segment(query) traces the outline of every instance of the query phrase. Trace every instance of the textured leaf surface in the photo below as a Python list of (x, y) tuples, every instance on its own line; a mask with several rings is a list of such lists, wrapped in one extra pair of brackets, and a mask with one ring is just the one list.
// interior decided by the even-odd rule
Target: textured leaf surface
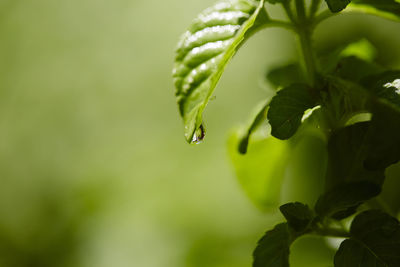
[(332, 12), (339, 12), (345, 8), (351, 1), (352, 0), (325, 0), (329, 8)]
[(351, 215), (356, 212), (356, 208), (361, 204), (366, 201), (378, 195), (381, 190), (379, 185), (366, 181), (357, 182), (344, 184), (337, 186), (331, 190), (320, 197), (316, 204), (315, 209), (318, 215), (322, 217), (330, 216), (336, 219), (342, 219), (347, 217)]
[(253, 267), (289, 267), (289, 255), (290, 251), (289, 249), (291, 244), (295, 239), (291, 233), (287, 223), (283, 223), (275, 226), (273, 230), (266, 232), (264, 236), (260, 239), (256, 248), (253, 254), (254, 259), (253, 263)]
[(373, 110), (373, 116), (371, 122), (371, 124), (368, 155), (364, 162), (365, 169), (374, 170), (384, 169), (400, 161), (400, 112), (391, 108), (391, 106), (376, 104)]
[(398, 1), (394, 0), (353, 0), (350, 6), (352, 10), (357, 10), (374, 15), (380, 16), (389, 19), (400, 21), (400, 4)]
[(290, 227), (294, 229), (295, 231), (300, 232), (305, 230), (308, 226), (313, 218), (313, 213), (309, 208), (307, 205), (297, 202), (293, 203), (288, 203), (281, 206), (280, 209), (281, 212), (286, 219)]
[(245, 34), (252, 28), (260, 12), (263, 11), (264, 0), (258, 2), (250, 0), (225, 0), (202, 12), (182, 37), (177, 49), (173, 74), (180, 114), (183, 118), (185, 130), (185, 136), (188, 142), (193, 142), (200, 141), (204, 136), (204, 131), (202, 128), (202, 113), (209, 100), (218, 81), (227, 63), (232, 57), (245, 38)]
[(371, 210), (359, 214), (354, 220), (350, 230), (351, 238), (344, 241), (341, 245), (335, 256), (334, 262), (336, 267), (370, 266), (385, 267), (396, 267), (400, 266), (400, 225), (397, 219), (379, 210)]
[(368, 155), (370, 147), (370, 133), (371, 122), (360, 122), (335, 131), (332, 135), (328, 144), (328, 149), (329, 159), (327, 177), (327, 184), (330, 189), (342, 184), (363, 181), (369, 181), (376, 184), (382, 184), (384, 179), (384, 170), (380, 170), (372, 171), (365, 168), (364, 162)]
[(293, 136), (301, 124), (301, 120), (306, 110), (314, 107), (317, 105), (316, 101), (312, 96), (308, 87), (302, 84), (294, 84), (279, 91), (278, 91), (271, 101), (267, 117), (272, 128), (271, 133), (274, 137), (284, 140), (288, 139)]

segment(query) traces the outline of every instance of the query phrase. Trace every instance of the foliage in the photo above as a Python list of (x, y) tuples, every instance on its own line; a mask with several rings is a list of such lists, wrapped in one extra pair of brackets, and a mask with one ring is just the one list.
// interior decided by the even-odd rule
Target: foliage
[[(294, 141), (310, 135), (319, 136), (324, 140), (328, 161), (324, 176), (325, 188), (313, 208), (298, 202), (282, 205), (279, 209), (288, 222), (276, 225), (261, 238), (254, 252), (253, 266), (289, 266), (290, 245), (298, 238), (310, 234), (347, 238), (340, 246), (334, 259), (334, 266), (400, 266), (400, 226), (399, 222), (385, 205), (381, 205), (381, 210), (371, 209), (371, 202), (379, 203), (379, 198), (385, 179), (385, 169), (400, 161), (400, 72), (388, 69), (375, 62), (376, 49), (366, 40), (361, 40), (343, 47), (339, 47), (326, 55), (317, 54), (312, 41), (313, 32), (320, 22), (342, 11), (360, 11), (395, 20), (400, 19), (400, 2), (393, 0), (325, 0), (327, 9), (323, 10), (321, 0), (311, 0), (307, 4), (302, 0), (224, 0), (201, 13), (182, 38), (178, 46), (174, 70), (174, 78), (179, 109), (185, 128), (185, 136), (188, 142), (197, 143), (204, 138), (205, 131), (202, 119), (202, 114), (227, 63), (246, 40), (261, 29), (268, 27), (280, 27), (294, 32), (298, 37), (303, 60), (273, 68), (266, 76), (278, 90), (273, 98), (256, 111), (250, 125), (230, 139), (230, 153), (240, 180), (250, 198), (261, 208), (276, 205), (285, 166)], [(289, 21), (274, 20), (269, 16), (266, 3), (282, 5)], [(270, 134), (258, 135), (260, 129), (267, 129), (263, 122), (269, 122)], [(346, 218), (352, 220), (350, 230), (339, 223)], [(274, 160), (268, 162), (264, 155), (274, 156)]]

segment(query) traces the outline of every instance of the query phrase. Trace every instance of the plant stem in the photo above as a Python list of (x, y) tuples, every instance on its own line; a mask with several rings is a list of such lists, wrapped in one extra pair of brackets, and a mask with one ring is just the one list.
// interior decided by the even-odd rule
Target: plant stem
[(304, 61), (305, 68), (308, 81), (312, 87), (314, 86), (315, 80), (315, 75), (316, 69), (314, 52), (312, 46), (312, 39), (311, 41), (313, 30), (313, 24), (309, 22), (307, 16), (306, 18), (304, 0), (296, 0), (295, 5), (296, 3), (296, 10), (298, 19), (298, 23), (296, 24), (297, 28), (297, 32), (299, 36), (301, 49)]
[(290, 4), (290, 2), (286, 1), (285, 0), (282, 4), (287, 15), (290, 21), (295, 22), (295, 18), (292, 11)]
[(321, 2), (321, 0), (312, 0), (312, 3), (310, 9), (309, 17), (312, 18), (314, 17), (320, 6)]
[(297, 15), (299, 22), (304, 22), (306, 20), (305, 5), (304, 0), (295, 0), (296, 9), (297, 13)]
[(315, 73), (316, 69), (313, 50), (312, 46), (311, 35), (311, 30), (309, 29), (300, 29), (298, 33), (299, 35), (300, 43), (304, 60), (307, 75), (309, 83), (313, 86), (315, 82)]

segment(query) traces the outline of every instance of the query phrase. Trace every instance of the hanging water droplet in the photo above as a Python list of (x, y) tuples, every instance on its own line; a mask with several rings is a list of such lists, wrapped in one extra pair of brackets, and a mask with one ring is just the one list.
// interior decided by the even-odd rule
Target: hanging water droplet
[(203, 125), (201, 124), (200, 126), (195, 132), (192, 139), (191, 143), (194, 144), (198, 144), (202, 142), (205, 136), (205, 130)]

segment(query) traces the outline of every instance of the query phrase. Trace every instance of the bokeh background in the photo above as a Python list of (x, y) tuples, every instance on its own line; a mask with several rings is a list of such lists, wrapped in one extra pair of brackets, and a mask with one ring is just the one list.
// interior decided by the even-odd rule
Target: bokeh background
[[(0, 0), (0, 267), (234, 267), (250, 266), (252, 249), (262, 233), (283, 218), (275, 212), (260, 212), (247, 198), (236, 179), (228, 157), (226, 145), (230, 129), (246, 120), (254, 105), (272, 94), (272, 87), (262, 78), (269, 67), (289, 61), (297, 56), (295, 39), (291, 34), (279, 29), (267, 29), (247, 43), (229, 65), (206, 112), (207, 137), (203, 144), (191, 147), (185, 141), (174, 97), (171, 73), (175, 45), (180, 35), (198, 12), (212, 4), (215, 0), (169, 0), (163, 1), (123, 0)], [(326, 50), (338, 43), (367, 37), (379, 50), (379, 61), (393, 67), (400, 67), (400, 25), (366, 15), (343, 15), (323, 22), (315, 36), (318, 47)], [(292, 254), (293, 266), (331, 266), (332, 250), (321, 240), (310, 238), (295, 243)], [(314, 190), (310, 182), (285, 183), (289, 189), (294, 186), (297, 193), (293, 200), (307, 199)], [(271, 7), (272, 14), (281, 15), (275, 7)]]

